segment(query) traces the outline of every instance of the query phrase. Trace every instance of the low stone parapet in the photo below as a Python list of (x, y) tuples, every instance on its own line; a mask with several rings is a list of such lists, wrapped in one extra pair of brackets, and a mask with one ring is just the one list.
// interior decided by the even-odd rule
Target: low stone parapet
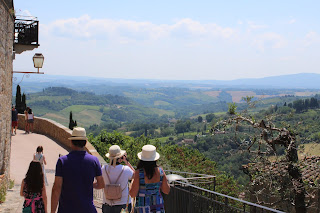
[[(38, 117), (35, 116), (34, 119), (34, 129), (33, 127), (34, 132), (40, 134), (45, 135), (49, 137), (58, 142), (70, 150), (71, 148), (71, 143), (69, 139), (67, 138), (71, 137), (72, 131), (68, 128), (61, 124), (50, 119)], [(85, 147), (87, 152), (97, 157), (98, 157), (99, 160), (101, 164), (106, 164), (105, 160), (103, 159), (89, 141), (88, 143), (87, 141), (86, 147)], [(26, 122), (24, 114), (19, 114), (18, 128), (24, 130), (25, 128), (25, 124)]]

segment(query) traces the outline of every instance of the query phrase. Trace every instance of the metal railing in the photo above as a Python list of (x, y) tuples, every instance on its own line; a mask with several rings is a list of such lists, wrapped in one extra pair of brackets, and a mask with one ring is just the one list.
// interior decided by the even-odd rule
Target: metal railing
[[(163, 195), (165, 203), (165, 208), (167, 213), (238, 213), (243, 212), (248, 213), (269, 213), (273, 212), (278, 213), (284, 213), (283, 211), (277, 210), (239, 199), (210, 190), (216, 188), (216, 177), (211, 175), (184, 172), (168, 170), (165, 171), (167, 175), (174, 174), (178, 174), (182, 177), (175, 180), (170, 183), (170, 187), (171, 187), (169, 195)], [(94, 202), (99, 205), (103, 203), (103, 190), (94, 190)], [(205, 186), (210, 189), (202, 188)]]
[(14, 42), (15, 44), (32, 45), (38, 45), (38, 36), (39, 26), (39, 22), (36, 18), (32, 18), (28, 17), (28, 19), (26, 19), (23, 17), (19, 18), (17, 18), (15, 19), (15, 23), (14, 32), (15, 32), (14, 37)]
[(278, 213), (285, 213), (282, 211), (273, 209), (253, 203), (243, 200), (226, 195), (189, 184), (179, 181), (175, 181), (171, 186), (169, 195), (164, 195), (165, 204), (165, 208), (167, 213), (238, 213), (242, 212), (251, 213), (269, 213), (273, 212)]

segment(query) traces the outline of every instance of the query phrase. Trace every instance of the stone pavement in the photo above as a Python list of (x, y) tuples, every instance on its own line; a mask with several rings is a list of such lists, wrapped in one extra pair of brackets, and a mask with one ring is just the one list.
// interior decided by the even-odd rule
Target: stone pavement
[[(0, 212), (11, 213), (19, 213), (22, 211), (22, 207), (24, 199), (20, 195), (20, 188), (23, 177), (24, 178), (29, 166), (29, 164), (33, 158), (33, 154), (35, 153), (37, 146), (41, 145), (44, 149), (44, 155), (46, 159), (47, 164), (45, 167), (49, 184), (46, 188), (48, 200), (48, 208), (50, 213), (51, 191), (54, 179), (55, 171), (55, 167), (59, 154), (65, 155), (68, 154), (68, 150), (61, 146), (57, 143), (46, 136), (34, 133), (26, 134), (21, 130), (17, 130), (17, 134), (14, 136), (12, 136), (11, 153), (10, 170), (10, 179), (14, 180), (15, 184), (14, 188), (8, 191), (6, 201), (0, 205)], [(98, 212), (102, 212), (100, 208), (97, 208)]]

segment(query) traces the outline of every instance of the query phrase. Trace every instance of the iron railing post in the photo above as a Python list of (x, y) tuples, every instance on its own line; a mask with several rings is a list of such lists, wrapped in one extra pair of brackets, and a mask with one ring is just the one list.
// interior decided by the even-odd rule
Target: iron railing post
[(230, 212), (228, 210), (228, 199), (229, 198), (225, 197), (225, 213), (226, 213)]
[(189, 190), (189, 202), (188, 213), (193, 213), (192, 208), (192, 204), (193, 202), (192, 197), (192, 193), (191, 188), (192, 187), (188, 186)]

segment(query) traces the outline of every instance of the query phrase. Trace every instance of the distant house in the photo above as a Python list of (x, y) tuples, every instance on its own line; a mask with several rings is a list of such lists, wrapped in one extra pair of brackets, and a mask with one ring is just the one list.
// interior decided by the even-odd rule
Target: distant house
[(184, 139), (180, 142), (183, 144), (190, 145), (191, 144), (195, 144), (194, 140), (192, 139)]
[(172, 119), (168, 119), (169, 125), (170, 126), (175, 125), (177, 123), (177, 119), (173, 118)]

